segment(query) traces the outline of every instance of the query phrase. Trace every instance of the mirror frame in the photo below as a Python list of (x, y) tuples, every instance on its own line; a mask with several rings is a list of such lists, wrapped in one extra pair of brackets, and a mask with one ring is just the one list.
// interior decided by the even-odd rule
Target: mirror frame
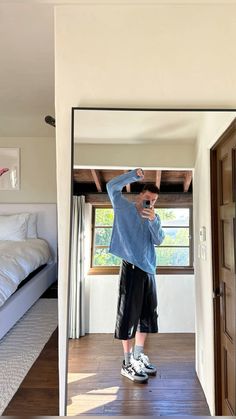
[[(71, 108), (71, 173), (70, 208), (69, 233), (71, 238), (72, 228), (72, 212), (73, 190), (73, 175), (74, 153), (74, 129), (75, 113), (78, 111), (123, 111), (130, 112), (128, 111), (157, 112), (236, 112), (236, 108), (204, 108), (182, 107), (178, 108), (174, 107), (114, 107), (105, 106), (103, 107), (91, 106), (76, 106)], [(68, 386), (67, 382), (68, 374), (68, 351), (69, 341), (68, 337), (69, 325), (69, 307), (70, 299), (69, 292), (70, 288), (71, 260), (71, 239), (69, 244), (68, 267), (68, 288), (66, 304), (67, 304), (66, 311), (67, 315), (66, 324), (66, 334), (67, 338), (65, 347), (66, 349), (66, 365), (64, 370), (66, 374), (65, 381), (65, 393), (64, 391), (65, 399), (64, 403), (65, 407), (65, 415), (67, 415), (67, 406)]]

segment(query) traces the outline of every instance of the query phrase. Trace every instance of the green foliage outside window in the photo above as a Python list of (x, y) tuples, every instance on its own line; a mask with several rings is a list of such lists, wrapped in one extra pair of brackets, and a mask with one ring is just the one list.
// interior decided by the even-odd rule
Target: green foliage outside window
[(94, 266), (120, 266), (121, 260), (121, 259), (113, 255), (108, 252), (108, 248), (97, 248), (94, 255)]
[(111, 226), (113, 225), (114, 217), (114, 212), (112, 208), (96, 208), (95, 211), (95, 226)]
[[(190, 266), (190, 251), (189, 228), (189, 224), (190, 210), (187, 208), (159, 208), (155, 211), (160, 217), (162, 222), (162, 226), (165, 232), (165, 238), (161, 246), (156, 247), (157, 263), (158, 266)], [(109, 253), (109, 244), (111, 239), (113, 220), (114, 222), (114, 212), (112, 208), (95, 208), (94, 242), (93, 249), (93, 267), (110, 266), (120, 266), (121, 259)]]
[(157, 262), (157, 266), (189, 266), (189, 248), (166, 248), (158, 247), (160, 248), (156, 248)]

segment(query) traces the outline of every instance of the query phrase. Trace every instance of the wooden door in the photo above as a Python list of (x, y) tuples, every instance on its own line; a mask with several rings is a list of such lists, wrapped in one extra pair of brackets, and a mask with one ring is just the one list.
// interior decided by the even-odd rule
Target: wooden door
[(235, 370), (236, 372), (235, 353), (236, 298), (235, 285), (236, 272), (235, 247), (236, 243), (235, 236), (235, 209), (236, 187), (236, 119), (227, 130), (220, 138), (212, 152), (211, 182), (212, 192), (213, 246), (213, 263), (214, 283), (213, 296), (214, 300), (215, 330), (215, 366), (216, 378), (215, 382), (216, 386), (216, 415), (231, 416), (235, 416)]

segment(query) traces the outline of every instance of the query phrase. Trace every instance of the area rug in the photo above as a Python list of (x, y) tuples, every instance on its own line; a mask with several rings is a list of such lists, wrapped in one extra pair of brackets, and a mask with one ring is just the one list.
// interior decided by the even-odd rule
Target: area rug
[(0, 416), (7, 406), (35, 361), (57, 326), (57, 299), (39, 299), (31, 308), (6, 335), (0, 342)]

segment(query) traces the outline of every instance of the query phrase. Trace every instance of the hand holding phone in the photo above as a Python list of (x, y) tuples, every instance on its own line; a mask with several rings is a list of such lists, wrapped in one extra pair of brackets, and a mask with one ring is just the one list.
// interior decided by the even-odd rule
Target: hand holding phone
[(151, 206), (150, 200), (144, 200), (143, 203), (142, 217), (145, 218), (150, 219), (148, 220), (152, 221), (156, 218), (154, 206)]
[(150, 208), (151, 206), (150, 200), (144, 200), (143, 203), (143, 208)]

